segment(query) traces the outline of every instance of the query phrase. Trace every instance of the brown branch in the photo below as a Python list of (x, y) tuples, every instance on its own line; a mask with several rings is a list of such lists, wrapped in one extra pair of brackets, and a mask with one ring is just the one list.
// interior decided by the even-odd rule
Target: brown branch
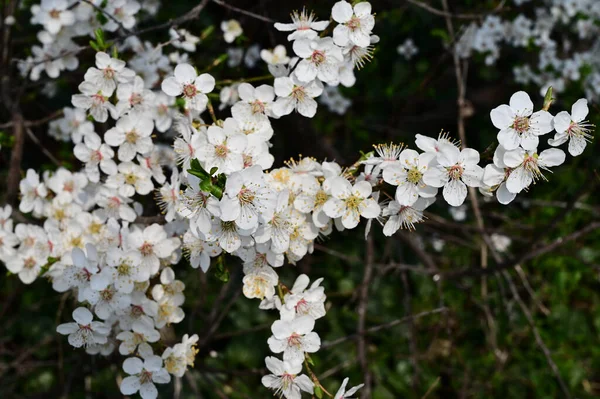
[[(413, 391), (419, 391), (419, 379), (420, 369), (418, 361), (418, 350), (417, 337), (414, 320), (408, 320), (409, 328), (409, 346), (411, 355), (410, 359), (413, 370), (412, 385)], [(401, 275), (404, 293), (403, 304), (405, 309), (405, 313), (409, 318), (412, 314), (412, 300), (407, 272), (405, 270)]]
[(554, 361), (553, 361), (551, 352), (544, 342), (536, 326), (532, 315), (528, 308), (521, 298), (515, 285), (509, 273), (505, 269), (502, 273), (509, 285), (512, 295), (519, 305), (531, 328), (538, 346), (542, 351), (562, 391), (566, 398), (570, 399), (571, 395), (567, 386), (561, 376), (560, 371)]
[(374, 244), (372, 235), (368, 235), (366, 242), (365, 266), (362, 283), (359, 289), (359, 302), (357, 311), (358, 315), (357, 330), (358, 335), (357, 344), (357, 354), (359, 362), (363, 375), (363, 379), (364, 387), (361, 391), (361, 398), (366, 399), (371, 398), (371, 380), (372, 376), (369, 369), (369, 364), (367, 356), (367, 347), (365, 333), (366, 318), (369, 295), (369, 287), (373, 273), (374, 257)]
[(23, 119), (21, 113), (17, 111), (13, 113), (13, 127), (14, 145), (11, 152), (11, 156), (6, 189), (7, 194), (6, 198), (6, 202), (13, 205), (15, 204), (18, 195), (19, 187), (19, 183), (21, 179), (21, 164), (24, 148), (25, 137), (24, 132)]
[(35, 135), (30, 128), (26, 127), (25, 126), (25, 130), (28, 136), (41, 150), (48, 159), (52, 161), (55, 165), (60, 166), (63, 164), (51, 154), (43, 145)]
[(271, 23), (275, 23), (276, 21), (264, 16), (245, 10), (231, 5), (222, 0), (211, 0), (215, 3), (221, 6), (231, 10), (251, 17), (265, 22)]
[(80, 0), (85, 3), (86, 3), (92, 7), (97, 11), (101, 13), (105, 16), (110, 19), (114, 22), (124, 31), (130, 34), (134, 33), (129, 29), (124, 27), (121, 22), (117, 19), (111, 14), (107, 12), (102, 8), (96, 5), (91, 1), (87, 0)]
[[(201, 2), (185, 14), (177, 18), (173, 19), (161, 24), (156, 25), (128, 33), (128, 34), (119, 36), (111, 41), (113, 43), (118, 43), (132, 36), (139, 36), (143, 34), (178, 26), (186, 22), (196, 19), (211, 0), (202, 0)], [(34, 66), (42, 63), (59, 59), (71, 55), (75, 55), (82, 51), (87, 50), (92, 48), (89, 44), (75, 49), (35, 63), (30, 66)], [(25, 60), (13, 59), (12, 62), (26, 62)]]
[(447, 272), (438, 274), (441, 279), (449, 280), (490, 275), (512, 268), (527, 261), (550, 252), (570, 242), (578, 239), (593, 231), (600, 229), (600, 222), (596, 221), (589, 224), (585, 227), (566, 236), (557, 238), (547, 245), (534, 249), (528, 248), (519, 258), (507, 261), (501, 261), (496, 265), (485, 269), (468, 267), (460, 270)]
[[(422, 312), (388, 322), (380, 325), (374, 326), (364, 330), (363, 335), (367, 335), (391, 328), (398, 325), (403, 324), (409, 321), (418, 319), (434, 314), (447, 312), (448, 308), (442, 307), (444, 308), (437, 308), (430, 311)], [(350, 335), (339, 338), (332, 341), (326, 341), (322, 343), (321, 348), (323, 349), (332, 347), (353, 339), (355, 339), (362, 334), (355, 333), (355, 334)]]
[(503, 9), (506, 0), (503, 0), (491, 11), (478, 14), (474, 13), (451, 13), (446, 10), (440, 10), (428, 4), (421, 1), (415, 0), (406, 0), (406, 1), (431, 13), (432, 14), (448, 18), (461, 19), (481, 19), (489, 15), (501, 12)]

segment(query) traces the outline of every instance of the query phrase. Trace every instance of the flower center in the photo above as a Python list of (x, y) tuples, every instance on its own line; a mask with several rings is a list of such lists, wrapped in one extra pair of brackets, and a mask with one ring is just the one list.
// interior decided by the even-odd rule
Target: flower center
[(49, 16), (54, 19), (59, 19), (60, 17), (60, 11), (56, 9), (52, 9), (49, 13)]
[(452, 180), (456, 180), (460, 179), (464, 171), (464, 169), (460, 164), (456, 164), (448, 169), (448, 172), (449, 176)]
[(140, 253), (144, 256), (148, 256), (153, 254), (153, 246), (151, 243), (145, 242), (144, 242), (140, 248)]
[(143, 98), (141, 94), (139, 93), (133, 93), (130, 97), (129, 101), (131, 106), (133, 106), (141, 104), (143, 102)]
[(131, 266), (125, 261), (123, 261), (117, 268), (117, 273), (121, 276), (127, 276), (131, 275)]
[(326, 58), (325, 54), (323, 51), (319, 50), (315, 50), (312, 54), (311, 57), (311, 61), (317, 66), (325, 62)]
[(103, 75), (105, 79), (109, 80), (113, 79), (115, 75), (115, 70), (110, 67), (108, 67), (103, 70)]
[(136, 131), (135, 129), (127, 132), (126, 131), (125, 137), (125, 141), (131, 144), (135, 144), (136, 143), (139, 136)]
[(361, 198), (355, 195), (352, 195), (346, 199), (345, 204), (346, 202), (346, 207), (351, 210), (358, 210), (359, 206), (363, 202), (363, 198)]
[(355, 30), (360, 29), (361, 25), (360, 17), (359, 19), (357, 16), (353, 16), (347, 24), (348, 28), (351, 30)]
[(294, 86), (294, 87), (292, 90), (291, 96), (300, 102), (304, 101), (306, 94), (303, 86)]
[(530, 121), (528, 117), (516, 117), (513, 124), (513, 129), (519, 133), (520, 134), (521, 134), (529, 130), (530, 125)]
[(302, 336), (294, 332), (287, 338), (288, 346), (292, 346), (299, 347), (302, 345)]
[(37, 263), (35, 259), (33, 257), (29, 257), (24, 260), (24, 268), (29, 269), (31, 269), (35, 267)]
[(126, 184), (133, 185), (137, 182), (137, 176), (136, 176), (132, 173), (127, 173), (129, 174), (125, 174), (125, 180)]
[(215, 155), (219, 158), (224, 158), (228, 155), (229, 151), (226, 145), (225, 144), (215, 145)]
[(329, 197), (327, 193), (323, 190), (319, 190), (316, 195), (315, 198), (315, 208), (322, 205), (327, 201)]
[(146, 371), (148, 370), (143, 370), (141, 374), (140, 375), (140, 382), (142, 385), (144, 384), (152, 381), (152, 372)]
[(255, 100), (251, 105), (251, 109), (253, 114), (260, 113), (264, 114), (266, 108), (264, 103), (259, 100)]
[(252, 204), (255, 198), (255, 193), (251, 190), (245, 187), (243, 187), (240, 191), (237, 196), (239, 201), (242, 206)]
[(108, 288), (102, 291), (101, 292), (101, 297), (104, 301), (108, 301), (107, 302), (112, 300), (114, 293), (115, 292), (111, 289)]
[(407, 178), (408, 182), (415, 185), (419, 183), (423, 177), (423, 173), (418, 170), (418, 168), (414, 167), (408, 171)]
[(195, 97), (198, 92), (198, 91), (195, 85), (193, 84), (187, 84), (189, 85), (184, 85), (183, 90), (183, 95), (186, 97), (191, 98)]

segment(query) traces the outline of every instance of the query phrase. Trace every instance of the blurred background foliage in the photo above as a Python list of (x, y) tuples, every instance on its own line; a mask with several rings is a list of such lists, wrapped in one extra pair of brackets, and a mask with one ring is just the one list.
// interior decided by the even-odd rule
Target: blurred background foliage
[[(418, 226), (416, 232), (402, 232), (385, 240), (378, 225), (373, 226), (373, 241), (365, 243), (363, 230), (336, 233), (297, 265), (280, 268), (282, 282), (290, 287), (299, 273), (325, 278), (328, 314), (315, 325), (324, 342), (350, 338), (316, 353), (314, 367), (328, 391), (335, 392), (344, 377), (349, 376), (352, 386), (363, 381), (365, 372), (358, 361), (356, 338), (358, 293), (363, 280), (368, 245), (373, 245), (374, 266), (368, 289), (367, 329), (445, 305), (447, 312), (429, 315), (367, 335), (368, 368), (373, 378), (373, 399), (414, 398), (561, 398), (562, 393), (530, 326), (501, 274), (435, 281), (430, 274), (418, 272), (424, 266), (418, 250), (424, 252), (441, 271), (481, 267), (481, 242), (470, 207), (465, 221), (455, 222), (441, 199), (428, 210), (439, 217)], [(314, 120), (293, 115), (274, 122), (273, 150), (277, 165), (300, 154), (350, 165), (373, 144), (392, 141), (414, 146), (415, 133), (436, 137), (442, 129), (457, 138), (456, 84), (444, 19), (402, 0), (373, 0), (376, 22), (375, 33), (381, 37), (373, 61), (357, 73), (357, 85), (341, 92), (353, 101), (346, 115), (334, 114), (322, 105)], [(0, 398), (120, 398), (117, 383), (122, 359), (117, 353), (105, 358), (74, 350), (55, 330), (57, 324), (67, 321), (75, 303), (73, 296), (57, 294), (43, 278), (26, 287), (16, 277), (0, 277)], [(161, 397), (173, 397), (179, 388), (181, 398), (268, 398), (270, 394), (261, 384), (270, 327), (277, 315), (257, 309), (258, 302), (245, 299), (241, 294), (241, 264), (232, 258), (226, 265), (232, 276), (226, 285), (209, 272), (206, 276), (183, 261), (176, 268), (177, 277), (186, 283), (185, 321), (166, 330), (174, 343), (184, 333), (199, 333), (201, 344), (194, 369), (178, 385), (160, 386)], [(508, 270), (573, 397), (588, 398), (600, 397), (600, 234), (596, 230), (551, 252), (521, 264), (523, 274)], [(567, 162), (547, 175), (551, 182), (537, 184), (510, 206), (482, 201), (483, 215), (487, 228), (510, 237), (509, 257), (518, 258), (521, 254), (583, 228), (599, 215), (598, 187), (599, 145), (596, 139), (578, 159), (567, 156)], [(528, 91), (539, 108), (543, 100), (538, 87), (515, 86), (511, 68), (535, 60), (536, 47), (523, 49), (503, 48), (499, 63), (488, 67), (477, 54), (470, 62), (466, 97), (473, 114), (466, 121), (468, 145), (482, 151), (495, 141), (496, 131), (489, 118), (489, 111), (521, 89)], [(222, 19), (239, 19), (245, 32), (237, 44), (246, 48), (254, 42), (267, 49), (285, 41), (285, 35), (266, 23), (211, 3), (196, 20), (181, 26), (198, 35), (210, 25), (216, 28), (189, 57), (200, 70), (222, 54), (226, 47), (218, 26)], [(22, 108), (26, 119), (37, 120), (68, 104), (94, 55), (90, 50), (80, 54), (80, 68), (57, 79), (58, 95), (50, 101), (40, 94), (41, 83), (29, 82)], [(229, 4), (285, 22), (290, 11), (306, 6), (323, 18), (329, 15), (333, 1), (230, 0)], [(72, 144), (55, 142), (41, 125), (35, 132), (45, 146), (70, 169), (80, 167), (72, 152)], [(197, 1), (164, 1), (157, 19), (145, 20), (141, 26), (149, 26), (186, 13)], [(229, 68), (223, 63), (210, 71), (219, 80), (265, 75), (266, 65), (260, 61), (254, 69)], [(495, 8), (498, 0), (452, 0), (452, 10), (482, 14)], [(22, 58), (26, 55), (34, 34), (27, 7), (17, 16)], [(28, 142), (22, 168), (54, 169), (32, 142)], [(570, 105), (584, 94), (581, 85), (575, 84), (559, 95), (551, 111), (570, 110)], [(406, 38), (413, 38), (420, 52), (408, 62), (395, 50)], [(4, 182), (10, 155), (10, 131), (3, 131), (0, 169)], [(165, 30), (142, 37), (155, 43), (169, 39)], [(518, 14), (509, 0), (501, 15), (508, 19)], [(596, 104), (591, 106), (590, 121), (598, 125), (600, 112)], [(469, 20), (454, 20), (457, 30)], [(533, 15), (533, 4), (522, 9)], [(410, 265), (404, 271), (393, 265)], [(443, 249), (433, 249), (443, 239)]]

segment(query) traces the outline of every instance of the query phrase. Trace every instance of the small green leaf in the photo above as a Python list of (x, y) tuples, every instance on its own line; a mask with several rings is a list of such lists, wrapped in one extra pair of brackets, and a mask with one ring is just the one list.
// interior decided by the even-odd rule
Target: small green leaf
[(210, 179), (206, 179), (201, 181), (199, 186), (202, 191), (208, 192), (212, 192), (213, 187), (212, 182)]
[(215, 167), (211, 168), (210, 173), (209, 171), (210, 176), (212, 176), (218, 171), (218, 167)]

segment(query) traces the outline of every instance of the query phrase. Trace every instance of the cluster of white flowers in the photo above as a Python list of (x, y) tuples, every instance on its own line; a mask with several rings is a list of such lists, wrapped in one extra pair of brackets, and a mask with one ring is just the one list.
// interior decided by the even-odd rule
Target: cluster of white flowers
[[(600, 96), (600, 65), (597, 55), (600, 44), (599, 32), (600, 12), (600, 2), (593, 0), (540, 0), (535, 2), (532, 14), (518, 13), (514, 18), (504, 19), (496, 15), (488, 15), (480, 22), (473, 22), (466, 28), (457, 45), (457, 50), (461, 57), (468, 57), (474, 52), (484, 54), (486, 64), (493, 65), (500, 57), (503, 44), (520, 49), (529, 49), (534, 48), (540, 52), (536, 64), (530, 64), (523, 60), (524, 64), (513, 68), (517, 83), (525, 84), (532, 83), (538, 86), (542, 95), (551, 86), (558, 92), (563, 91), (569, 82), (576, 82), (584, 78), (583, 84), (586, 88), (586, 97), (590, 100), (597, 100)], [(526, 1), (518, 0), (514, 5), (519, 6)], [(586, 44), (574, 46), (575, 41)], [(585, 67), (590, 71), (584, 74)]]
[[(142, 10), (141, 3), (136, 0), (113, 0), (108, 2), (100, 0), (91, 0), (87, 2), (72, 0), (43, 0), (38, 4), (31, 5), (32, 18), (30, 23), (43, 26), (43, 30), (38, 33), (37, 37), (41, 44), (32, 47), (32, 56), (19, 65), (23, 74), (28, 74), (32, 80), (38, 80), (43, 70), (51, 78), (56, 78), (63, 70), (74, 71), (79, 65), (77, 54), (79, 47), (75, 41), (77, 37), (94, 36), (94, 32), (98, 29), (109, 32), (114, 32), (120, 30), (129, 30), (135, 26), (136, 22), (135, 16)], [(158, 8), (158, 1), (143, 1), (144, 5), (143, 10), (153, 16)]]
[[(312, 283), (302, 274), (290, 289), (280, 282), (276, 269), (287, 263), (294, 264), (313, 251), (315, 240), (340, 230), (356, 228), (363, 217), (368, 232), (374, 219), (382, 224), (385, 236), (402, 229), (411, 229), (424, 219), (423, 211), (434, 202), (440, 187), (445, 201), (454, 208), (463, 205), (470, 186), (507, 203), (542, 175), (540, 170), (563, 163), (565, 155), (560, 149), (548, 149), (537, 155), (539, 136), (557, 130), (549, 145), (568, 144), (571, 155), (580, 155), (591, 136), (586, 99), (574, 104), (571, 114), (564, 111), (553, 117), (545, 110), (533, 112), (533, 104), (525, 92), (516, 93), (509, 102), (491, 111), (492, 124), (500, 129), (494, 163), (482, 168), (478, 151), (460, 147), (445, 134), (435, 139), (417, 134), (416, 145), (421, 152), (391, 144), (380, 145), (349, 168), (305, 157), (274, 169), (270, 141), (274, 133), (271, 121), (295, 112), (309, 118), (317, 114), (317, 97), (326, 94), (329, 107), (341, 112), (350, 105), (334, 99), (338, 84), (353, 86), (355, 70), (372, 57), (374, 19), (369, 2), (351, 4), (342, 0), (333, 5), (331, 19), (337, 23), (329, 37), (324, 33), (330, 21), (319, 21), (308, 11), (292, 13), (292, 24), (275, 23), (277, 30), (288, 32), (295, 56), (290, 58), (284, 45), (254, 53), (267, 63), (274, 83), (255, 86), (241, 80), (220, 92), (221, 110), (231, 106), (231, 117), (217, 120), (211, 98), (218, 83), (210, 73), (198, 73), (184, 55), (164, 56), (161, 48), (131, 36), (120, 49), (137, 52), (129, 62), (97, 51), (95, 67), (90, 67), (64, 116), (49, 125), (52, 136), (75, 142), (74, 156), (84, 164), (79, 173), (62, 169), (40, 175), (30, 169), (21, 183), (20, 211), (44, 222), (13, 227), (10, 206), (0, 210), (0, 260), (27, 285), (41, 275), (49, 279), (57, 292), (72, 291), (82, 305), (72, 313), (74, 321), (57, 327), (75, 348), (84, 346), (89, 354), (109, 355), (117, 346), (120, 354), (128, 357), (122, 365), (127, 376), (119, 387), (125, 396), (139, 392), (143, 398), (157, 398), (156, 384), (168, 383), (172, 375), (180, 378), (193, 363), (198, 337), (185, 335), (182, 342), (155, 355), (160, 329), (183, 320), (184, 283), (176, 279), (174, 268), (185, 255), (192, 266), (207, 272), (214, 257), (221, 266), (229, 253), (243, 262), (243, 294), (261, 300), (259, 309), (279, 311), (279, 319), (273, 323), (268, 345), (273, 353), (283, 355), (265, 359), (271, 374), (262, 378), (263, 385), (290, 399), (323, 389), (311, 368), (310, 355), (320, 349), (320, 338), (314, 330), (315, 320), (325, 316), (325, 294), (320, 279)], [(57, 35), (77, 20), (62, 15), (58, 26), (41, 12), (73, 13), (81, 6), (57, 0), (44, 2), (34, 18)], [(171, 30), (171, 45), (185, 51), (194, 51), (201, 40), (183, 29)], [(157, 223), (144, 223), (144, 198), (154, 191), (163, 215)], [(119, 0), (123, 8), (113, 12), (126, 29), (134, 25), (135, 1)], [(222, 23), (225, 41), (232, 42), (243, 32), (234, 20)], [(157, 143), (162, 139), (168, 131), (177, 131), (172, 148)], [(347, 378), (334, 398), (349, 398), (360, 386), (346, 391)], [(386, 184), (394, 187), (393, 201), (384, 199)], [(498, 246), (509, 246), (498, 237)], [(208, 113), (212, 124), (201, 118)]]
[(491, 195), (495, 190), (498, 201), (503, 204), (508, 204), (521, 192), (540, 179), (546, 180), (543, 171), (562, 164), (566, 157), (564, 151), (554, 148), (538, 151), (539, 137), (555, 130), (555, 138), (547, 140), (549, 145), (555, 147), (564, 144), (568, 141), (568, 151), (573, 156), (579, 156), (592, 138), (591, 133), (592, 126), (585, 120), (588, 112), (587, 99), (580, 99), (573, 105), (571, 114), (563, 110), (554, 117), (544, 109), (534, 112), (534, 105), (527, 93), (521, 91), (516, 93), (510, 98), (509, 105), (504, 104), (492, 110), (490, 114), (493, 125), (499, 129), (498, 140), (499, 144), (495, 151), (492, 164), (486, 165), (480, 191), (485, 195)]

